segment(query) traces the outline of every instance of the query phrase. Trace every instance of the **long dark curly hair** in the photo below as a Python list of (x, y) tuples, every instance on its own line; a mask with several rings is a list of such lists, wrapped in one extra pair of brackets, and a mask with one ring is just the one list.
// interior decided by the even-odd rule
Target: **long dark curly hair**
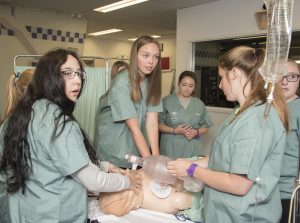
[[(34, 116), (32, 109), (34, 102), (40, 99), (48, 99), (48, 106), (52, 103), (56, 104), (59, 107), (58, 114), (55, 118), (55, 126), (51, 140), (53, 140), (61, 134), (64, 130), (66, 123), (71, 122), (77, 122), (72, 113), (75, 107), (75, 103), (66, 96), (65, 91), (65, 82), (64, 78), (61, 74), (61, 66), (66, 62), (69, 55), (70, 55), (77, 59), (81, 69), (83, 72), (83, 66), (76, 53), (75, 52), (63, 49), (56, 49), (45, 54), (38, 63), (33, 78), (24, 95), (16, 106), (11, 116), (4, 125), (4, 148), (0, 164), (0, 173), (6, 176), (7, 191), (12, 193), (22, 188), (24, 192), (25, 182), (31, 174), (32, 167), (29, 144), (27, 140), (28, 128), (29, 122)], [(95, 152), (92, 147), (84, 131), (81, 129), (84, 141), (85, 147), (90, 159), (94, 164), (98, 164)], [(78, 98), (80, 95), (86, 80), (82, 80), (82, 85)]]

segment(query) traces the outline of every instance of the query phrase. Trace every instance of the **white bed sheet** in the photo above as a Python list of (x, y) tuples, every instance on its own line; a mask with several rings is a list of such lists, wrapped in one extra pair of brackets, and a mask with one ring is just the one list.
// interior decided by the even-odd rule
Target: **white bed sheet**
[[(119, 217), (112, 215), (107, 215), (100, 211), (99, 206), (97, 200), (90, 200), (89, 203), (89, 209), (88, 218), (91, 220), (98, 220), (99, 223), (176, 223), (183, 222), (179, 220), (173, 215), (160, 212), (152, 211), (140, 208), (141, 209), (133, 210), (126, 215)], [(185, 219), (184, 223), (192, 223), (192, 221), (186, 220)]]

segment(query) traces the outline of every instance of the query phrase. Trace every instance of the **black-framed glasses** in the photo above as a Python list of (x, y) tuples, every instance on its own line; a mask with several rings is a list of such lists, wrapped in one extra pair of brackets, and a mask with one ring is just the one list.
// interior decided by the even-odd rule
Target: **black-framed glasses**
[(62, 70), (61, 73), (63, 75), (68, 79), (74, 79), (75, 75), (77, 75), (81, 78), (79, 79), (85, 79), (86, 77), (86, 73), (83, 71), (77, 71), (69, 69), (65, 69), (67, 70)]
[(288, 73), (288, 75), (283, 76), (280, 81), (281, 82), (285, 79), (289, 82), (294, 82), (298, 81), (298, 80), (300, 76), (300, 74), (296, 73)]

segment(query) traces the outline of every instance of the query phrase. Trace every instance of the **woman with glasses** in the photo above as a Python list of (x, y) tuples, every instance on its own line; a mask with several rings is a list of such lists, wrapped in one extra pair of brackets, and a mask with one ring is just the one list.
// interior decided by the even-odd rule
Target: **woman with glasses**
[(287, 223), (288, 221), (291, 197), (296, 185), (296, 181), (299, 176), (299, 148), (300, 126), (300, 101), (299, 97), (296, 93), (299, 87), (300, 69), (298, 64), (291, 60), (287, 61), (287, 74), (283, 76), (280, 82), (281, 88), (284, 95), (288, 104), (289, 116), (290, 129), (287, 135), (287, 139), (283, 162), (279, 184), (281, 199), (282, 206), (283, 210), (282, 214), (281, 223)]
[[(158, 136), (158, 112), (162, 112), (161, 95), (161, 80), (160, 57), (160, 45), (155, 39), (149, 36), (142, 36), (135, 41), (132, 47), (129, 65), (129, 69), (121, 72), (112, 80), (108, 96), (107, 104), (102, 106), (97, 112), (96, 117), (94, 144), (98, 155), (102, 160), (107, 160), (120, 167), (125, 168), (130, 168), (131, 164), (125, 159), (125, 154), (131, 154), (145, 158), (150, 155), (159, 155)], [(142, 133), (145, 127), (150, 147), (149, 147), (146, 138)]]
[(1, 125), (0, 134), (0, 172), (5, 181), (7, 190), (9, 194), (9, 215), (11, 222), (17, 223), (22, 222), (85, 222), (87, 218), (87, 190), (94, 193), (106, 191), (117, 191), (130, 188), (135, 189), (140, 187), (140, 179), (127, 171), (126, 176), (116, 173), (107, 173), (101, 170), (114, 170), (113, 166), (106, 163), (99, 162), (91, 145), (72, 114), (77, 100), (82, 91), (86, 75), (83, 69), (82, 64), (74, 52), (60, 49), (49, 52), (43, 56), (38, 63), (32, 80), (24, 96), (17, 105), (8, 120)]

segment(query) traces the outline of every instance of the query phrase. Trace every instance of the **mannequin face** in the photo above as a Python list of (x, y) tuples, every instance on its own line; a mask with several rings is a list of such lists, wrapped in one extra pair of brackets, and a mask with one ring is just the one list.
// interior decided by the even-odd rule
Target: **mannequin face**
[(187, 76), (183, 78), (179, 84), (179, 95), (182, 97), (186, 98), (190, 97), (193, 93), (195, 88), (195, 83), (194, 79), (188, 76)]
[(149, 43), (144, 45), (139, 49), (138, 54), (138, 70), (141, 75), (144, 76), (151, 74), (158, 64), (160, 54), (159, 49), (157, 45), (153, 43)]
[[(288, 103), (297, 97), (296, 92), (299, 86), (299, 77), (300, 73), (298, 67), (295, 63), (288, 61), (287, 66), (288, 74), (283, 77), (280, 82), (280, 85), (283, 93), (287, 101)], [(291, 78), (289, 82), (287, 78)], [(294, 80), (296, 81), (293, 81)]]

